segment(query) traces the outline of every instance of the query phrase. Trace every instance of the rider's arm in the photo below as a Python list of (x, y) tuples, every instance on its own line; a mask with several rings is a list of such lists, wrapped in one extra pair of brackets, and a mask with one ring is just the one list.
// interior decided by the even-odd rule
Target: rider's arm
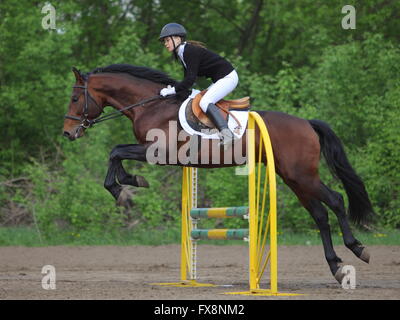
[(186, 45), (185, 50), (183, 54), (184, 62), (186, 66), (184, 74), (184, 79), (175, 86), (176, 92), (188, 90), (192, 87), (196, 80), (198, 73), (200, 64), (201, 56), (201, 50), (195, 47)]

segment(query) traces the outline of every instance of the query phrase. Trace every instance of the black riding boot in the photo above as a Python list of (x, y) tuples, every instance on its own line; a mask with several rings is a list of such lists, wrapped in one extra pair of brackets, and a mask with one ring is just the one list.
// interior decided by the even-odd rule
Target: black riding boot
[(220, 132), (222, 141), (222, 145), (223, 144), (225, 149), (230, 145), (231, 145), (234, 139), (233, 133), (231, 131), (228, 127), (227, 122), (222, 116), (218, 107), (214, 104), (210, 103), (207, 108), (206, 114), (211, 120), (215, 125)]

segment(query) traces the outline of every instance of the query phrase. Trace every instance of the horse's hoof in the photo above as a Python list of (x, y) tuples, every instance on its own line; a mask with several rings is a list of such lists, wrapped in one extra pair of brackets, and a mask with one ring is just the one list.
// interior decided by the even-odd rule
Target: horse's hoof
[(345, 275), (342, 271), (343, 267), (339, 267), (339, 268), (336, 272), (334, 276), (335, 278), (339, 283), (340, 284), (342, 284), (342, 281), (345, 276)]
[(149, 188), (149, 184), (146, 179), (142, 176), (140, 176), (136, 175), (136, 181), (137, 187), (140, 187)]
[(116, 206), (121, 206), (127, 208), (131, 208), (133, 205), (132, 196), (133, 198), (134, 192), (129, 188), (126, 187), (122, 188), (117, 200), (116, 204), (118, 205)]
[(369, 263), (370, 259), (370, 255), (367, 249), (364, 247), (359, 258), (363, 261), (367, 263)]

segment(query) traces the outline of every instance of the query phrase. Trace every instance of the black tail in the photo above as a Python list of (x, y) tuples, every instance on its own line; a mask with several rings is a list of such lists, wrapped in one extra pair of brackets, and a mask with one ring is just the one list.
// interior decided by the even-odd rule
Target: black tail
[(338, 178), (342, 182), (348, 197), (349, 205), (348, 213), (350, 218), (354, 223), (359, 224), (368, 223), (373, 215), (373, 211), (371, 203), (363, 182), (352, 167), (348, 160), (341, 142), (332, 129), (325, 122), (318, 120), (309, 120), (309, 122), (318, 135), (320, 140), (321, 150), (325, 158), (329, 168), (334, 177)]

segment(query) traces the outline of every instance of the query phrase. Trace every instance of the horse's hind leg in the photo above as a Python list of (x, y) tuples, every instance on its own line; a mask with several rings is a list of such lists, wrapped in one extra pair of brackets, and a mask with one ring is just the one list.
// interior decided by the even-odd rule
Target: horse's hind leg
[(342, 233), (345, 246), (349, 249), (359, 258), (365, 262), (369, 263), (370, 256), (366, 248), (354, 237), (349, 225), (347, 217), (345, 213), (345, 209), (344, 202), (343, 198), (341, 194), (330, 189), (325, 185), (321, 181), (321, 201), (325, 203), (336, 215), (338, 219), (339, 225)]
[(343, 277), (340, 272), (340, 264), (343, 261), (337, 255), (333, 247), (329, 222), (328, 213), (326, 209), (321, 202), (316, 199), (308, 199), (307, 204), (303, 203), (305, 207), (310, 213), (320, 231), (320, 234), (323, 245), (326, 260), (328, 264), (332, 274), (338, 281), (340, 284)]
[(308, 210), (320, 231), (320, 234), (323, 245), (326, 260), (328, 264), (332, 274), (340, 284), (343, 276), (340, 270), (340, 264), (342, 261), (337, 255), (333, 247), (327, 209), (323, 205), (316, 196), (317, 191), (316, 189), (320, 179), (318, 177), (314, 179), (308, 179), (311, 181), (305, 181), (305, 179), (288, 180), (284, 178), (285, 181), (294, 192), (304, 207)]

